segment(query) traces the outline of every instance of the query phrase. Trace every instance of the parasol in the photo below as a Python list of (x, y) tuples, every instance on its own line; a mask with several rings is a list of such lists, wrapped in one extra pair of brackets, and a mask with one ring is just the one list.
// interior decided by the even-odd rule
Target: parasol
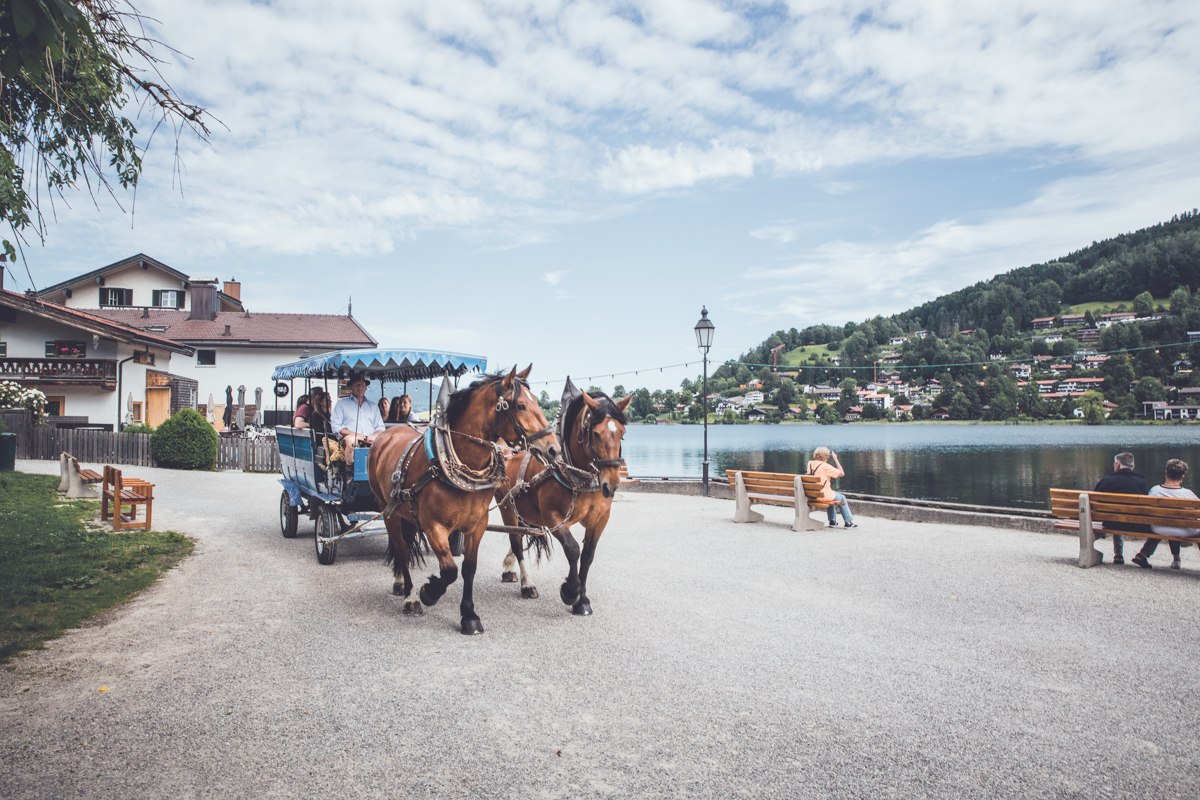
[(238, 386), (238, 397), (236, 418), (238, 430), (245, 430), (245, 400), (246, 388), (243, 384)]
[(128, 396), (127, 405), (127, 409), (125, 417), (125, 424), (133, 424), (134, 420), (134, 401), (132, 392), (130, 392)]
[(262, 387), (256, 387), (255, 392), (255, 405), (256, 409), (254, 423), (256, 426), (263, 427), (265, 415), (262, 403), (262, 397), (263, 391)]
[(233, 407), (232, 386), (227, 385), (226, 390), (226, 402), (223, 417), (224, 428), (229, 429), (232, 419)]
[(209, 393), (206, 409), (207, 409), (207, 421), (215, 426), (214, 400), (212, 394)]

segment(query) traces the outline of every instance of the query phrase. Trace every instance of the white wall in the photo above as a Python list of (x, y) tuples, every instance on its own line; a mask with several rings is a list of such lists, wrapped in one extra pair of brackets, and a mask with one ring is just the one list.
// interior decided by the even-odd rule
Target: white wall
[[(197, 356), (190, 357), (178, 355), (171, 362), (171, 372), (176, 375), (195, 379), (199, 382), (198, 403), (206, 404), (211, 393), (215, 404), (225, 404), (225, 388), (230, 385), (233, 389), (233, 399), (236, 404), (238, 385), (246, 386), (246, 403), (254, 403), (256, 386), (263, 388), (263, 406), (267, 409), (275, 409), (271, 375), (276, 366), (298, 360), (303, 356), (301, 348), (197, 347), (198, 351), (202, 349), (216, 350), (216, 365), (211, 367), (197, 365)], [(290, 408), (290, 398), (280, 400), (279, 408)], [(328, 351), (314, 350), (309, 353), (314, 355)]]
[[(152, 306), (153, 290), (158, 289), (182, 291), (184, 298), (184, 309), (190, 309), (190, 291), (184, 288), (181, 281), (160, 271), (151, 265), (145, 271), (135, 264), (104, 276), (104, 288), (117, 288), (132, 289), (132, 306)], [(64, 300), (62, 304), (70, 308), (81, 309), (99, 309), (99, 291), (101, 287), (93, 280), (87, 283), (77, 284), (72, 287), (72, 296)]]

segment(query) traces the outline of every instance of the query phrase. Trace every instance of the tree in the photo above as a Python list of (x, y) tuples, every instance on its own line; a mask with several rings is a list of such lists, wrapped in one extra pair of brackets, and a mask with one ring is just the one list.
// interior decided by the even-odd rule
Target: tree
[(1153, 297), (1149, 291), (1143, 291), (1134, 297), (1133, 302), (1133, 309), (1138, 316), (1149, 316), (1153, 311)]
[(1136, 384), (1134, 390), (1134, 397), (1138, 404), (1150, 401), (1160, 401), (1166, 399), (1166, 391), (1162, 382), (1156, 378), (1152, 377), (1143, 377)]
[(852, 378), (846, 378), (838, 385), (841, 392), (841, 396), (838, 402), (838, 411), (843, 413), (851, 406), (856, 404), (858, 399), (857, 394), (857, 382)]
[(1187, 311), (1191, 304), (1192, 296), (1187, 286), (1180, 286), (1170, 293), (1169, 300), (1169, 308), (1172, 314), (1181, 315)]
[[(0, 5), (0, 169), (0, 217), (12, 230), (13, 240), (3, 239), (4, 254), (13, 260), (28, 230), (44, 243), (47, 229), (41, 203), (83, 183), (93, 195), (99, 190), (115, 195), (113, 180), (123, 189), (135, 187), (142, 168), (142, 154), (149, 138), (138, 139), (138, 129), (124, 108), (146, 109), (152, 118), (151, 133), (163, 124), (174, 130), (176, 140), (187, 129), (206, 139), (209, 133), (205, 109), (181, 100), (158, 70), (162, 61), (155, 55), (156, 42), (143, 33), (141, 15), (125, 0), (11, 0)], [(38, 182), (48, 193), (42, 196)]]
[(1084, 393), (1079, 399), (1078, 406), (1083, 412), (1083, 417), (1086, 423), (1090, 425), (1104, 424), (1105, 419), (1103, 406), (1104, 396), (1099, 391), (1091, 390)]

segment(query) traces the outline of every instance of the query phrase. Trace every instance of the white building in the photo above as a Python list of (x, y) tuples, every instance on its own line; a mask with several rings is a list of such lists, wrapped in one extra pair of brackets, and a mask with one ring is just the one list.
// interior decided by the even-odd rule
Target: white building
[(3, 272), (0, 268), (0, 380), (12, 380), (24, 386), (41, 390), (47, 397), (47, 416), (68, 418), (63, 424), (97, 426), (115, 430), (125, 421), (144, 421), (156, 426), (180, 408), (196, 406), (196, 381), (171, 373), (172, 361), (190, 361), (194, 350), (170, 339), (37, 298), (3, 290)]
[(240, 282), (228, 280), (219, 288), (215, 279), (193, 278), (141, 253), (40, 291), (38, 296), (177, 343), (189, 352), (190, 358), (176, 358), (171, 365), (174, 374), (197, 382), (198, 403), (207, 405), (210, 395), (217, 405), (225, 403), (228, 388), (233, 390), (236, 402), (238, 387), (245, 387), (247, 403), (254, 403), (255, 389), (264, 389), (264, 406), (272, 396), (271, 372), (277, 365), (331, 350), (374, 347), (378, 343), (351, 315), (278, 313), (252, 311), (242, 302)]

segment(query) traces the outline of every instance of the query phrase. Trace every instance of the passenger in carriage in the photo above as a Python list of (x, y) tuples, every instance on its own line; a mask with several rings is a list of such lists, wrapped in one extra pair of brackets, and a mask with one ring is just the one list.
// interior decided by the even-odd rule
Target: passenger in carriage
[(416, 414), (412, 410), (412, 399), (408, 394), (403, 395), (393, 398), (387, 418), (387, 423), (416, 423), (420, 421)]
[(332, 429), (341, 436), (345, 463), (353, 465), (353, 450), (355, 446), (363, 445), (370, 446), (376, 435), (386, 429), (377, 405), (368, 401), (365, 396), (368, 384), (368, 378), (360, 373), (352, 376), (349, 385), (351, 395), (341, 399), (334, 405), (331, 423)]
[(310, 395), (304, 394), (297, 397), (297, 405), (294, 414), (292, 426), (298, 429), (306, 429), (310, 427), (309, 421), (312, 411)]
[(382, 419), (387, 423), (389, 414), (389, 402), (385, 394), (379, 399), (378, 404), (381, 419)]
[(330, 422), (331, 412), (329, 395), (321, 386), (314, 386), (311, 390), (311, 397), (310, 401), (311, 413), (308, 419), (308, 425), (314, 430), (314, 435), (321, 434), (328, 435), (331, 431)]

